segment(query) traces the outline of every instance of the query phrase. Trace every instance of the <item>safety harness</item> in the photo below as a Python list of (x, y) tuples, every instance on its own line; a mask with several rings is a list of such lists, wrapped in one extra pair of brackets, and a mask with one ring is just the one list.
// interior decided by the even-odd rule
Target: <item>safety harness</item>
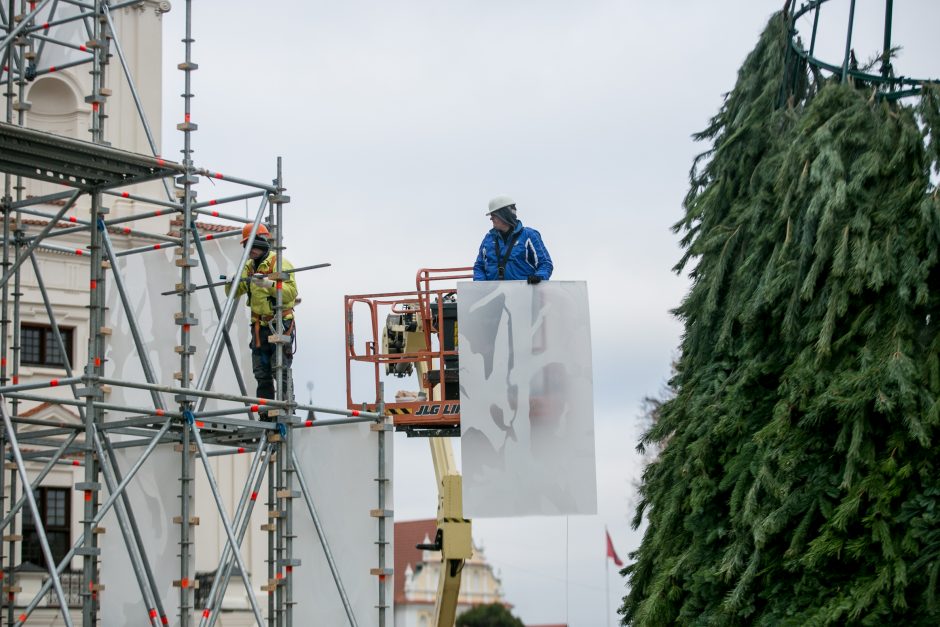
[(501, 255), (499, 243), (501, 236), (497, 235), (494, 242), (498, 265), (498, 280), (504, 280), (506, 263), (516, 241), (523, 231), (521, 229), (514, 233), (508, 244), (505, 254)]
[[(273, 323), (276, 319), (276, 315), (257, 314), (252, 310), (251, 315), (254, 339), (254, 345), (257, 349), (262, 347), (261, 336), (261, 325), (264, 324), (268, 327), (272, 334), (277, 333)], [(285, 324), (284, 335), (292, 335), (291, 357), (296, 351), (296, 343), (295, 322), (293, 316), (294, 308), (285, 308), (282, 312), (282, 318)], [(253, 274), (266, 276), (274, 272), (276, 268), (276, 255), (274, 253), (269, 257), (270, 261), (269, 270), (261, 270), (256, 267)], [(251, 304), (251, 281), (248, 281), (247, 289), (248, 293), (248, 303)], [(271, 303), (273, 309), (276, 305), (276, 299), (268, 297)]]

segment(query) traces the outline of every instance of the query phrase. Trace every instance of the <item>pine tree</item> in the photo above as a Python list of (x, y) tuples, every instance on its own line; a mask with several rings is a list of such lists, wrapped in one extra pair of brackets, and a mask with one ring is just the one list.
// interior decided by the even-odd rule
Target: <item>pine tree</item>
[(456, 627), (524, 627), (523, 622), (512, 614), (503, 604), (497, 603), (492, 604), (478, 605), (470, 609), (458, 616), (455, 623)]
[(673, 381), (676, 396), (663, 404), (641, 444), (660, 448), (659, 457), (645, 469), (634, 526), (649, 521), (642, 543), (623, 572), (631, 586), (621, 609), (624, 624), (778, 625), (881, 624), (934, 625), (940, 623), (938, 576), (940, 566), (940, 334), (940, 199), (929, 175), (940, 172), (940, 89), (927, 87), (916, 105), (882, 98), (870, 87), (808, 77), (808, 69), (787, 53), (788, 18), (781, 12), (772, 17), (718, 114), (697, 138), (713, 145), (693, 166), (685, 216), (677, 226), (686, 252), (675, 270), (689, 271), (693, 286), (676, 312), (686, 327)]

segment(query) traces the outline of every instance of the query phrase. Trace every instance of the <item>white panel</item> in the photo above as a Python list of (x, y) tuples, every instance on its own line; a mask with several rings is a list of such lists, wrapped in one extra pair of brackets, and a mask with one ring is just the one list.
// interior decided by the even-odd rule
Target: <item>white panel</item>
[[(178, 476), (179, 454), (174, 451), (172, 445), (162, 445), (156, 448), (132, 481), (127, 490), (145, 545), (152, 571), (171, 625), (178, 625), (178, 590), (172, 586), (173, 580), (180, 577), (179, 559), (175, 557), (179, 552), (179, 526), (172, 522), (174, 504), (178, 502), (179, 481), (167, 479), (171, 472)], [(101, 596), (101, 625), (148, 625), (148, 615), (113, 508), (101, 524), (108, 532), (101, 537), (101, 583), (106, 587)], [(140, 457), (142, 448), (116, 449), (116, 456), (123, 476)], [(103, 499), (107, 499), (108, 491), (103, 490)]]
[[(82, 51), (47, 42), (37, 68), (41, 70), (53, 66), (60, 66), (70, 62), (78, 61), (90, 58), (90, 51)], [(69, 43), (75, 46), (85, 45), (90, 38), (81, 19), (54, 25), (44, 35)], [(60, 20), (77, 15), (81, 12), (81, 8), (61, 3), (56, 3), (56, 12), (52, 14), (50, 5), (39, 13), (36, 20), (37, 24)], [(115, 59), (115, 63), (120, 62)]]
[[(179, 310), (179, 296), (160, 293), (174, 289), (179, 280), (179, 268), (175, 266), (176, 255), (171, 249), (120, 257), (118, 264), (151, 364), (160, 384), (179, 386), (172, 376), (180, 369), (180, 357), (173, 349), (179, 341), (180, 328), (173, 317)], [(108, 276), (108, 303), (112, 335), (108, 343), (106, 369), (107, 376), (134, 381), (145, 381), (140, 360), (114, 281)], [(207, 289), (192, 293), (191, 310), (200, 323), (191, 328), (191, 343), (197, 348), (192, 363), (194, 382), (198, 380), (211, 339), (219, 323)], [(247, 307), (243, 296), (236, 305), (237, 310), (230, 334), (237, 353), (243, 378), (249, 395), (254, 395), (256, 385), (251, 372)], [(236, 272), (242, 250), (235, 240), (202, 242), (210, 267), (210, 277)], [(228, 353), (223, 346), (221, 359), (211, 389), (237, 394), (238, 389)], [(151, 392), (115, 386), (107, 400), (136, 406), (152, 407)], [(233, 404), (210, 400), (206, 406), (207, 410), (229, 407)], [(204, 284), (203, 271), (198, 267), (193, 273), (193, 284)], [(173, 395), (163, 395), (168, 407), (174, 407)], [(221, 305), (225, 298), (222, 288), (216, 288)]]
[[(370, 569), (378, 567), (378, 519), (370, 517), (370, 510), (378, 508), (376, 476), (378, 471), (377, 434), (364, 424), (309, 428), (297, 431), (295, 445), (300, 465), (312, 494), (313, 501), (359, 625), (365, 627), (378, 624), (378, 577), (370, 574)], [(299, 603), (295, 612), (295, 625), (347, 625), (346, 615), (311, 519), (302, 500), (293, 501), (297, 552), (303, 565), (295, 570), (295, 596)], [(393, 567), (393, 520), (386, 521), (386, 568)], [(392, 437), (389, 432), (386, 437), (385, 475), (392, 477)], [(393, 590), (390, 577), (386, 582), (387, 624), (391, 624), (393, 613)], [(385, 509), (392, 509), (392, 490), (389, 482)]]
[(468, 518), (535, 515), (596, 514), (596, 489), (593, 416), (593, 384), (589, 308), (585, 282), (548, 281), (534, 286), (518, 281), (458, 283), (458, 302), (461, 409), (461, 449), (464, 495), (464, 513)]
[[(172, 580), (180, 578), (179, 557), (179, 526), (171, 521), (179, 515), (180, 455), (167, 446), (142, 468), (127, 492), (133, 496), (138, 522), (159, 587), (164, 590), (163, 602), (171, 625), (178, 624), (179, 590), (172, 587)], [(174, 251), (161, 250), (119, 258), (118, 264), (152, 367), (160, 384), (178, 386), (172, 375), (180, 369), (180, 358), (173, 348), (179, 341), (179, 327), (173, 318), (179, 307), (179, 296), (160, 294), (173, 289), (179, 280)], [(144, 624), (147, 610), (130, 567), (126, 549), (115, 517), (112, 512), (103, 521), (109, 532), (102, 537), (101, 578), (107, 589), (102, 595), (102, 625)], [(105, 368), (107, 376), (124, 380), (145, 382), (143, 370), (113, 277), (107, 277), (109, 324), (113, 330), (107, 348)], [(218, 323), (209, 295), (205, 289), (193, 294), (193, 311), (200, 323), (192, 328), (192, 343), (198, 349), (193, 364), (197, 381), (209, 343)], [(204, 242), (212, 276), (232, 272), (237, 266), (242, 250), (236, 241)], [(242, 298), (232, 334), (250, 396), (255, 392), (248, 347), (247, 316)], [(113, 386), (107, 402), (146, 408), (154, 407), (149, 391)], [(212, 389), (238, 393), (230, 358), (224, 350)], [(134, 447), (122, 453), (132, 463), (143, 450)], [(215, 517), (210, 493), (197, 495)], [(106, 421), (126, 419), (129, 415), (109, 410)], [(173, 395), (165, 394), (163, 399), (172, 410), (177, 408)], [(204, 282), (202, 270), (197, 268), (192, 280), (198, 285)], [(233, 405), (209, 401), (207, 410)], [(263, 583), (264, 573), (253, 573), (256, 587)], [(205, 474), (198, 459), (194, 468), (197, 476)], [(230, 587), (242, 587), (241, 581), (234, 577)], [(193, 512), (200, 504), (194, 499)], [(203, 524), (213, 523), (207, 518)]]
[[(179, 527), (171, 521), (179, 512), (179, 481), (157, 479), (179, 477), (180, 468), (179, 455), (168, 445), (148, 460), (128, 488), (150, 563), (159, 587), (163, 592), (162, 600), (172, 625), (178, 624), (178, 612), (172, 610), (178, 603), (178, 591), (172, 587), (172, 581), (180, 577), (178, 554)], [(158, 293), (172, 289), (177, 280), (170, 251), (155, 251), (121, 258), (117, 265), (125, 284), (153, 368), (161, 384), (169, 384), (179, 359), (172, 351), (178, 329), (174, 324), (172, 316), (178, 300)], [(103, 526), (109, 531), (101, 539), (101, 580), (106, 588), (100, 599), (103, 624), (143, 624), (148, 612), (133, 573), (125, 544), (113, 511), (104, 518)], [(107, 375), (126, 380), (145, 381), (137, 350), (113, 279), (107, 278), (109, 323), (113, 330), (108, 346), (105, 370)], [(153, 407), (150, 392), (114, 386), (106, 401), (140, 407)], [(126, 470), (141, 454), (142, 449), (119, 449), (122, 471)], [(111, 411), (106, 416), (107, 421), (123, 419), (128, 415)]]

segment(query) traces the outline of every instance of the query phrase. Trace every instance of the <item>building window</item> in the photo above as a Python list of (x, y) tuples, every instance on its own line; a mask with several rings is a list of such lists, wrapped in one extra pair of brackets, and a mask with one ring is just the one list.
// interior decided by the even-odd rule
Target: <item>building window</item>
[(59, 329), (66, 351), (65, 356), (60, 352), (51, 325), (25, 324), (21, 326), (21, 362), (25, 365), (54, 367), (61, 368), (65, 366), (65, 357), (68, 358), (69, 364), (73, 363), (73, 329), (60, 327)]
[[(58, 563), (65, 557), (71, 547), (70, 532), (70, 488), (39, 487), (34, 493), (41, 518), (54, 560)], [(23, 506), (22, 532), (23, 538), (21, 562), (30, 562), (39, 566), (46, 566), (32, 512), (28, 504)]]

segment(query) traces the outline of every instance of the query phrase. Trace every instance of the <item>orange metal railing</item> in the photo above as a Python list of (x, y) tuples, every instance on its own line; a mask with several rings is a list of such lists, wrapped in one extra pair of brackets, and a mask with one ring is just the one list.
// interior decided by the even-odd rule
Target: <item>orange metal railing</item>
[[(460, 420), (459, 399), (444, 399), (445, 374), (447, 357), (456, 358), (456, 349), (446, 350), (443, 325), (433, 323), (444, 320), (444, 305), (456, 292), (454, 281), (472, 279), (472, 267), (420, 269), (416, 274), (415, 291), (354, 295), (347, 295), (344, 302), (347, 403), (348, 409), (366, 409), (374, 412), (377, 406), (384, 365), (413, 363), (422, 380), (418, 383), (428, 398), (408, 401), (386, 400), (385, 405), (396, 426), (421, 427), (441, 427), (458, 425)], [(381, 334), (385, 332), (385, 320), (388, 314), (413, 314), (420, 319), (424, 337), (424, 350), (390, 353), (381, 352)], [(353, 365), (357, 363), (371, 365), (375, 393), (368, 399), (353, 398), (352, 383)], [(358, 346), (354, 334), (355, 312), (365, 307), (371, 336)], [(429, 380), (428, 372), (440, 372), (440, 379), (436, 383)]]

